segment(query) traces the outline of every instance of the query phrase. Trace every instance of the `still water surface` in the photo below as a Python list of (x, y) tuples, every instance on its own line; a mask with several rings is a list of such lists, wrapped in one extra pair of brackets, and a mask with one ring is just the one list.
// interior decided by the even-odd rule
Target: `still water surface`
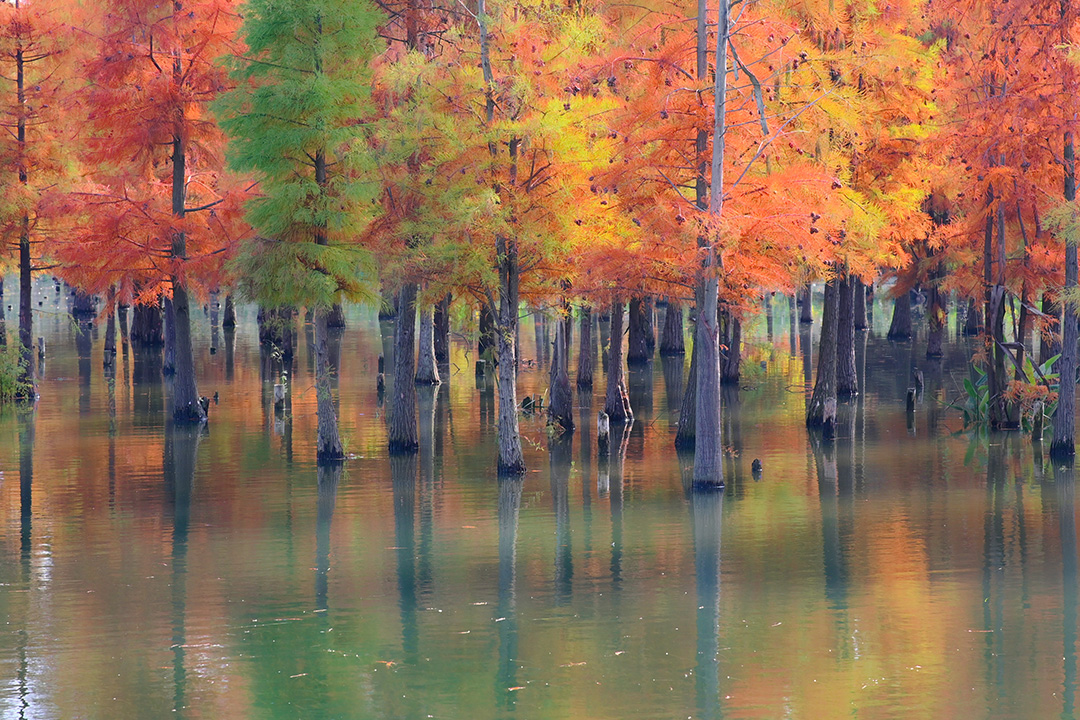
[[(573, 438), (548, 439), (542, 417), (522, 416), (530, 474), (518, 482), (495, 479), (495, 398), (475, 381), (467, 343), (455, 344), (448, 382), (420, 397), (421, 453), (412, 459), (387, 458), (384, 413), (375, 388), (376, 359), (393, 327), (356, 308), (340, 341), (340, 416), (351, 459), (340, 472), (316, 469), (310, 326), (301, 328), (286, 419), (275, 414), (271, 388), (279, 369), (259, 353), (253, 308), (241, 308), (238, 330), (225, 334), (199, 313), (195, 333), (200, 391), (221, 397), (204, 432), (170, 426), (158, 355), (120, 354), (114, 379), (102, 373), (102, 338), (63, 317), (64, 296), (41, 283), (40, 332), (48, 347), (37, 409), (0, 411), (0, 718), (784, 718), (1070, 718), (1076, 713), (1078, 599), (1076, 513), (1072, 474), (1051, 466), (1021, 437), (971, 438), (935, 397), (955, 394), (971, 349), (954, 339), (943, 362), (924, 361), (925, 338), (893, 344), (883, 338), (888, 319), (880, 304), (857, 352), (866, 392), (843, 410), (842, 436), (829, 448), (811, 444), (803, 427), (810, 335), (790, 326), (786, 302), (776, 299), (771, 323), (759, 316), (747, 334), (763, 346), (749, 354), (744, 390), (725, 395), (726, 491), (687, 495), (672, 440), (685, 359), (658, 358), (628, 375), (637, 420), (607, 463), (596, 459), (594, 420), (602, 394), (578, 397), (581, 421)], [(531, 316), (524, 321), (521, 394), (542, 392), (547, 374)], [(902, 403), (912, 363), (926, 372), (926, 390), (910, 426)], [(765, 465), (760, 480), (749, 471), (754, 457)]]

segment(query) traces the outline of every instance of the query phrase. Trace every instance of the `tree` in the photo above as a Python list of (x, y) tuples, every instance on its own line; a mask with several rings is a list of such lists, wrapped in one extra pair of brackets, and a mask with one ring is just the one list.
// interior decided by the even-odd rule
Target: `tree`
[(20, 377), (18, 394), (26, 400), (35, 397), (33, 378), (33, 321), (31, 297), (34, 245), (39, 245), (50, 216), (46, 201), (46, 191), (68, 178), (63, 140), (58, 130), (61, 125), (59, 100), (65, 87), (61, 66), (70, 39), (53, 4), (16, 0), (0, 4), (0, 79), (12, 84), (4, 87), (0, 103), (0, 160), (10, 175), (0, 182), (0, 240), (16, 246), (19, 275), (19, 307)]
[(222, 135), (207, 108), (227, 82), (226, 71), (214, 61), (230, 49), (239, 19), (230, 0), (157, 3), (152, 0), (110, 0), (102, 19), (100, 45), (85, 71), (90, 82), (81, 98), (88, 115), (86, 164), (90, 171), (81, 191), (73, 195), (70, 210), (81, 214), (72, 241), (57, 247), (65, 276), (88, 292), (103, 292), (119, 281), (122, 301), (153, 302), (163, 295), (171, 295), (174, 321), (176, 373), (173, 385), (173, 417), (179, 422), (200, 422), (206, 418), (196, 386), (190, 332), (190, 293), (198, 278), (221, 267), (223, 249), (231, 242), (235, 202), (226, 202), (220, 180)]
[(364, 118), (370, 116), (368, 64), (375, 53), (378, 14), (369, 3), (353, 0), (251, 0), (246, 7), (242, 35), (248, 49), (233, 60), (238, 87), (224, 98), (218, 108), (222, 126), (230, 136), (230, 163), (239, 171), (253, 173), (258, 181), (257, 196), (248, 204), (247, 219), (258, 235), (245, 243), (235, 265), (248, 296), (271, 305), (302, 304), (315, 307), (316, 389), (318, 412), (317, 456), (320, 463), (344, 459), (331, 392), (327, 330), (327, 315), (344, 294), (357, 299), (370, 296), (360, 271), (367, 256), (354, 240), (366, 217), (359, 208), (373, 196)]

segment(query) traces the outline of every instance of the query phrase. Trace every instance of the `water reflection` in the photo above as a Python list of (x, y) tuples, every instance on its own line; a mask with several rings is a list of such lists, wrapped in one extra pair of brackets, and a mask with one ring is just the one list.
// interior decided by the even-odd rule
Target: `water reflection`
[(692, 513), (697, 610), (696, 615), (696, 635), (695, 692), (698, 717), (708, 720), (717, 720), (723, 716), (720, 689), (720, 667), (719, 652), (722, 513), (724, 490), (691, 491), (690, 504)]
[(316, 555), (315, 604), (317, 611), (327, 612), (329, 607), (328, 594), (328, 583), (330, 566), (331, 528), (336, 502), (338, 489), (343, 467), (341, 463), (325, 463), (317, 465)]
[(185, 717), (187, 689), (186, 648), (188, 549), (192, 491), (199, 443), (205, 426), (171, 425), (166, 427), (163, 459), (163, 473), (168, 513), (171, 509), (172, 528), (171, 545), (171, 596), (173, 712), (179, 717)]
[(90, 410), (91, 374), (92, 376), (91, 361), (92, 346), (93, 340), (92, 335), (93, 323), (88, 319), (80, 319), (77, 323), (75, 333), (75, 342), (78, 360), (79, 390), (79, 416), (86, 416)]
[(567, 605), (572, 597), (574, 567), (571, 541), (569, 483), (572, 460), (572, 436), (566, 432), (548, 440), (550, 475), (550, 488), (556, 525), (555, 578), (555, 605)]
[(394, 455), (389, 458), (393, 493), (395, 540), (400, 619), (402, 630), (402, 645), (405, 662), (414, 665), (419, 659), (418, 602), (416, 568), (415, 517), (416, 495), (417, 463), (416, 454)]
[(1075, 475), (1073, 467), (1055, 463), (1054, 478), (1062, 559), (1062, 611), (1063, 663), (1062, 718), (1074, 718), (1076, 714), (1077, 670), (1077, 644), (1078, 600), (1078, 565), (1075, 508)]
[(498, 635), (498, 660), (495, 681), (495, 707), (504, 713), (513, 711), (516, 706), (516, 692), (520, 689), (518, 679), (518, 626), (516, 588), (517, 570), (516, 566), (518, 523), (522, 494), (522, 480), (514, 478), (499, 478), (498, 483), (498, 597), (495, 621)]

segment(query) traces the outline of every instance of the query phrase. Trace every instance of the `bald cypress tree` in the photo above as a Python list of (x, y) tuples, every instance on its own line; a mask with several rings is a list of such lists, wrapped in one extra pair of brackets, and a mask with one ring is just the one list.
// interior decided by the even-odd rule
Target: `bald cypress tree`
[(249, 51), (234, 61), (237, 86), (218, 106), (222, 126), (230, 136), (229, 159), (233, 169), (254, 174), (258, 181), (257, 196), (248, 206), (247, 219), (258, 235), (244, 245), (235, 264), (245, 293), (268, 306), (303, 305), (315, 308), (316, 390), (318, 414), (317, 455), (320, 463), (344, 458), (331, 391), (326, 322), (334, 304), (345, 296), (367, 295), (364, 273), (367, 257), (353, 241), (365, 218), (361, 209), (369, 199), (374, 186), (364, 181), (371, 164), (363, 118), (371, 116), (369, 63), (376, 51), (376, 26), (381, 16), (366, 0), (251, 0), (244, 6), (242, 35)]

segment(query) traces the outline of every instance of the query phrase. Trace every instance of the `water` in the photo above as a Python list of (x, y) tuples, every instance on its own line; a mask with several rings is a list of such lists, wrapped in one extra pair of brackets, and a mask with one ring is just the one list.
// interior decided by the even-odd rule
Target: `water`
[[(421, 402), (422, 453), (411, 459), (389, 459), (374, 374), (385, 331), (370, 312), (353, 308), (341, 343), (340, 406), (342, 432), (353, 458), (340, 473), (315, 469), (312, 364), (303, 328), (291, 386), (291, 422), (275, 418), (270, 387), (277, 370), (261, 363), (252, 308), (242, 308), (237, 332), (212, 335), (209, 317), (195, 313), (200, 391), (221, 396), (205, 434), (170, 426), (156, 359), (121, 353), (114, 383), (102, 373), (102, 331), (84, 335), (59, 313), (65, 298), (42, 282), (39, 327), (49, 350), (35, 412), (0, 412), (0, 716), (7, 718), (817, 718), (1072, 718), (1076, 712), (1078, 588), (1075, 498), (1071, 473), (1049, 467), (1024, 438), (957, 435), (959, 417), (932, 400), (943, 390), (953, 396), (971, 349), (955, 339), (938, 365), (923, 360), (924, 343), (887, 343), (885, 311), (858, 351), (867, 389), (856, 405), (842, 407), (842, 437), (831, 447), (815, 447), (803, 429), (806, 333), (789, 327), (785, 302), (776, 302), (772, 324), (759, 317), (746, 333), (765, 344), (746, 359), (747, 389), (724, 396), (727, 490), (690, 496), (683, 489), (684, 465), (670, 447), (684, 361), (665, 359), (628, 375), (638, 421), (607, 464), (596, 459), (594, 420), (601, 398), (580, 398), (579, 431), (567, 442), (547, 438), (541, 417), (522, 416), (529, 474), (520, 482), (495, 479), (494, 396), (477, 390), (465, 344), (455, 345), (450, 381)], [(902, 403), (912, 361), (926, 372), (927, 391), (909, 428)], [(547, 373), (541, 359), (522, 368), (521, 394), (542, 392)], [(531, 317), (522, 329), (525, 360), (538, 358)], [(765, 464), (760, 481), (749, 472), (753, 457)]]

